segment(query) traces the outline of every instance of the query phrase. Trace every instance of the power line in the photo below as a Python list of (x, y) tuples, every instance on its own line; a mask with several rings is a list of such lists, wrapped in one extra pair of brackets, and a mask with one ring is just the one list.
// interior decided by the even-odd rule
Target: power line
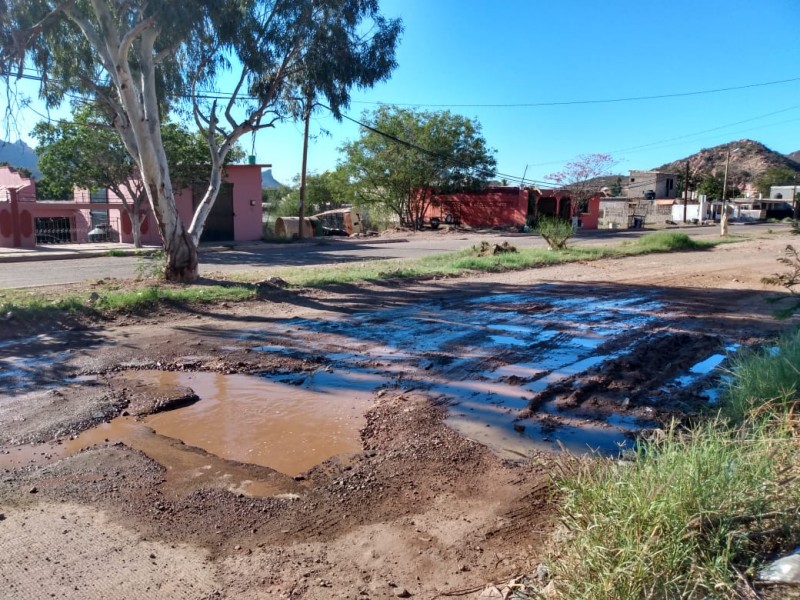
[(703, 95), (791, 83), (800, 81), (800, 76), (787, 79), (736, 86), (695, 91), (666, 94), (603, 99), (592, 99), (523, 103), (458, 104), (434, 104), (412, 103), (375, 102), (367, 101), (351, 101), (355, 104), (378, 105), (442, 108), (448, 107), (455, 108), (508, 108), (562, 106), (596, 104), (604, 104), (663, 99)]
[[(504, 179), (511, 180), (523, 183), (523, 178), (516, 176), (474, 167), (466, 164), (446, 155), (440, 154), (391, 134), (378, 129), (373, 126), (362, 122), (344, 113), (340, 113), (343, 118), (394, 142), (423, 153), (437, 159), (445, 161), (462, 168), (472, 169), (486, 175), (499, 176)], [(545, 182), (527, 178), (525, 181), (541, 185), (552, 185), (552, 182)], [(332, 112), (331, 108), (322, 104), (318, 105)]]
[[(523, 103), (439, 103), (401, 103), (378, 101), (351, 101), (353, 104), (419, 107), (444, 108), (514, 108), (537, 107), (604, 104), (687, 97), (704, 95), (764, 87), (796, 82), (800, 82), (800, 76), (786, 79), (710, 89), (666, 94), (600, 99), (588, 99)], [(223, 92), (206, 91), (198, 94), (171, 94), (172, 97), (185, 99), (194, 98), (213, 100), (230, 100), (234, 95)], [(39, 75), (22, 74), (20, 78), (42, 82), (43, 78)], [(244, 100), (257, 100), (259, 97), (248, 95), (237, 95), (237, 98)], [(58, 84), (59, 80), (50, 79), (48, 80)]]

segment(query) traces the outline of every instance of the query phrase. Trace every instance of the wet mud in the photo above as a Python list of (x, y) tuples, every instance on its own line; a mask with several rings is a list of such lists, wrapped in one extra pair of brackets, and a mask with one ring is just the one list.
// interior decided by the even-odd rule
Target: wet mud
[[(738, 262), (734, 273), (709, 277), (709, 265), (674, 264), (690, 273), (678, 283), (666, 282), (664, 260), (604, 262), (546, 270), (553, 284), (519, 273), (457, 281), (388, 282), (324, 290), (283, 291), (280, 299), (124, 318), (83, 329), (13, 339), (0, 330), (0, 507), (5, 531), (28, 532), (45, 552), (34, 557), (21, 540), (8, 555), (17, 576), (0, 580), (21, 598), (61, 592), (46, 558), (75, 554), (68, 576), (89, 598), (106, 597), (91, 588), (93, 551), (112, 523), (125, 556), (105, 551), (101, 559), (126, 582), (148, 573), (148, 585), (176, 584), (189, 598), (391, 598), (404, 589), (414, 597), (477, 596), (486, 583), (535, 572), (550, 543), (558, 543), (552, 474), (570, 469), (563, 450), (617, 454), (649, 429), (672, 418), (689, 419), (712, 407), (724, 389), (728, 353), (762, 340), (775, 329), (756, 286), (765, 268), (744, 277)], [(197, 555), (210, 567), (211, 580), (194, 577)], [(750, 281), (748, 289), (723, 289), (733, 276)], [(164, 561), (189, 571), (159, 574)], [(619, 284), (648, 276), (648, 284)], [(740, 259), (755, 256), (755, 244)]]

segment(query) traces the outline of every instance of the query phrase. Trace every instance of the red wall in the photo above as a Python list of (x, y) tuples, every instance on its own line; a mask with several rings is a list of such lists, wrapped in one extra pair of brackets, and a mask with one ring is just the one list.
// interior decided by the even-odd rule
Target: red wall
[(426, 213), (426, 218), (438, 217), (443, 224), (448, 213), (458, 217), (462, 225), (473, 228), (503, 226), (521, 226), (525, 224), (528, 210), (528, 190), (514, 187), (494, 187), (479, 191), (448, 194), (433, 194), (430, 205)]

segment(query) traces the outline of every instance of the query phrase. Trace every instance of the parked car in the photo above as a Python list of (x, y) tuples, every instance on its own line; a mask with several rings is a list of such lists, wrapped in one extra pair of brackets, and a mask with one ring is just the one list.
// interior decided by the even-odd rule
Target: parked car
[(115, 242), (119, 241), (119, 237), (117, 233), (109, 223), (101, 223), (88, 232), (88, 242)]

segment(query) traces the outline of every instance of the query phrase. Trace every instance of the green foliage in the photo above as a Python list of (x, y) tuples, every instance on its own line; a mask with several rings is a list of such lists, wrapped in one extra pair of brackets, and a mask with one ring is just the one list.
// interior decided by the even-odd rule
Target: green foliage
[[(144, 190), (141, 184), (137, 167), (118, 135), (96, 108), (85, 107), (73, 113), (72, 122), (57, 122), (42, 121), (34, 127), (32, 134), (38, 141), (39, 167), (44, 176), (45, 190), (52, 190), (60, 199), (67, 191), (71, 195), (73, 188), (94, 189), (110, 188), (120, 197), (126, 193), (135, 198), (144, 199)], [(211, 167), (208, 143), (199, 132), (190, 132), (185, 126), (175, 123), (165, 123), (160, 130), (173, 182), (177, 189), (190, 187), (193, 183), (209, 181)], [(237, 146), (226, 156), (226, 163), (241, 161), (245, 152)]]
[(791, 544), (798, 532), (796, 516), (800, 495), (800, 481), (797, 476), (798, 445), (794, 439), (771, 430), (730, 430), (715, 420), (685, 434), (671, 429), (660, 443), (643, 443), (633, 462), (582, 460), (576, 471), (558, 482), (563, 495), (562, 516), (570, 536), (551, 568), (557, 582), (557, 589), (565, 599), (626, 600), (633, 598), (712, 598), (733, 597), (741, 572), (752, 573), (763, 543), (767, 548)]
[(574, 235), (574, 230), (571, 222), (557, 217), (542, 217), (537, 221), (535, 232), (539, 234), (547, 243), (551, 250), (562, 250), (566, 248), (568, 240)]
[(164, 263), (165, 257), (163, 251), (159, 250), (151, 253), (144, 253), (137, 256), (135, 270), (137, 279), (162, 279), (164, 271)]
[(262, 203), (268, 205), (273, 206), (285, 196), (292, 191), (292, 187), (282, 184), (280, 184), (277, 188), (269, 189), (262, 189)]
[(753, 415), (772, 419), (784, 412), (795, 409), (800, 399), (800, 330), (795, 330), (782, 337), (775, 347), (756, 350), (745, 350), (732, 357), (731, 371), (736, 375), (725, 390), (723, 406), (723, 414), (735, 423), (740, 423)]
[[(297, 115), (298, 99), (324, 98), (336, 118), (348, 104), (352, 87), (367, 88), (387, 78), (396, 66), (395, 51), (402, 29), (401, 21), (382, 16), (377, 0), (190, 0), (175, 2), (136, 0), (121, 2), (108, 0), (63, 2), (7, 0), (0, 5), (0, 75), (7, 81), (23, 74), (23, 66), (41, 75), (40, 94), (49, 107), (60, 106), (65, 98), (94, 103), (117, 132), (148, 187), (168, 253), (167, 274), (174, 280), (189, 281), (197, 277), (195, 246), (212, 202), (216, 197), (222, 165), (242, 135), (274, 126), (279, 120)], [(160, 123), (172, 108), (192, 115), (207, 143), (211, 169), (208, 201), (201, 203), (189, 228), (182, 223), (175, 204)], [(216, 98), (207, 91), (217, 89), (224, 80), (232, 85), (231, 98)], [(6, 85), (12, 96), (16, 86)]]
[(612, 196), (618, 197), (622, 195), (623, 189), (622, 181), (621, 177), (616, 177), (616, 178), (610, 189)]
[(119, 195), (123, 195), (123, 189), (135, 198), (142, 192), (140, 184), (136, 189), (127, 188), (129, 180), (136, 175), (135, 163), (126, 150), (118, 135), (95, 109), (87, 106), (73, 112), (72, 122), (42, 121), (33, 128), (32, 135), (38, 139), (37, 152), (39, 159), (39, 167), (44, 177), (41, 186), (37, 183), (37, 193), (44, 198), (70, 198), (74, 187), (93, 190), (109, 188)]
[(564, 498), (562, 517), (571, 534), (552, 563), (558, 590), (564, 597), (594, 599), (735, 597), (734, 589), (743, 584), (742, 575), (752, 576), (760, 561), (777, 550), (789, 550), (796, 545), (800, 530), (797, 517), (800, 504), (800, 453), (794, 416), (800, 396), (800, 329), (782, 338), (775, 348), (742, 352), (733, 358), (729, 385), (721, 400), (722, 419), (712, 420), (684, 433), (672, 428), (661, 441), (642, 442), (632, 462), (576, 460), (577, 468), (558, 481)]
[(480, 123), (448, 111), (431, 112), (386, 106), (382, 106), (372, 112), (366, 112), (362, 119), (368, 127), (362, 127), (359, 139), (341, 147), (345, 157), (340, 169), (349, 181), (352, 203), (359, 205), (380, 205), (393, 211), (402, 223), (417, 228), (430, 203), (430, 193), (479, 188), (495, 174), (495, 160), (482, 135)]
[(798, 180), (798, 172), (790, 168), (784, 167), (769, 167), (756, 181), (757, 191), (765, 197), (769, 197), (770, 193), (771, 186), (790, 185)]
[[(308, 173), (306, 177), (306, 194), (305, 215), (310, 215), (332, 209), (339, 208), (349, 203), (350, 198), (346, 174), (340, 169), (332, 171), (326, 171), (320, 174), (314, 173)], [(299, 194), (300, 180), (299, 176), (294, 179), (294, 186), (276, 202), (274, 214), (278, 216), (299, 216)]]
[(633, 244), (639, 249), (650, 252), (670, 252), (707, 249), (713, 246), (714, 242), (701, 241), (695, 240), (683, 232), (666, 231), (650, 233), (637, 239)]
[[(725, 182), (724, 173), (718, 171), (717, 173), (704, 175), (699, 179), (696, 190), (698, 194), (705, 195), (710, 199), (723, 199), (723, 185)], [(725, 198), (738, 197), (741, 193), (740, 189), (731, 183), (730, 177), (727, 182), (727, 188)]]

